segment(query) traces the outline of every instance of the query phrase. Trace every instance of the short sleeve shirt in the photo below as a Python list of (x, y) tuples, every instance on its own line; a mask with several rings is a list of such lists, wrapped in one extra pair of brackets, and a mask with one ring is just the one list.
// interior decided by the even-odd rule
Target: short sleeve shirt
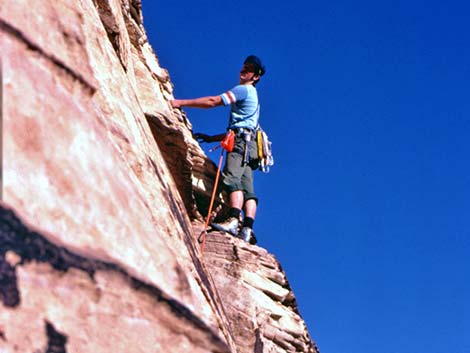
[(255, 129), (258, 124), (259, 114), (259, 102), (256, 88), (252, 85), (238, 85), (221, 95), (222, 100), (225, 106), (229, 105), (231, 106), (229, 122), (228, 128), (232, 129), (239, 128)]

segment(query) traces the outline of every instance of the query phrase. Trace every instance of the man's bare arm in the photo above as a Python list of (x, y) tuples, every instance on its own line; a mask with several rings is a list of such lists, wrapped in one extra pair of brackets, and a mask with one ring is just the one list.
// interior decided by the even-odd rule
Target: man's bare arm
[(192, 99), (175, 99), (170, 102), (173, 108), (178, 108), (184, 107), (203, 108), (212, 108), (218, 106), (223, 105), (223, 102), (221, 96), (206, 96), (208, 97), (203, 97)]
[(222, 141), (226, 135), (225, 131), (224, 133), (223, 133), (216, 135), (209, 135), (201, 133), (197, 133), (193, 135), (194, 138), (201, 142), (213, 142)]

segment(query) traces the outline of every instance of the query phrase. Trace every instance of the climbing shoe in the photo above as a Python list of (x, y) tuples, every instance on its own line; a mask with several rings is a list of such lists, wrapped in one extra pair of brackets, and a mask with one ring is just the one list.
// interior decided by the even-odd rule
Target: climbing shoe
[(213, 223), (211, 224), (212, 228), (221, 231), (229, 233), (233, 235), (237, 235), (238, 231), (239, 222), (238, 218), (233, 217), (229, 217), (226, 221), (219, 223)]
[(242, 227), (240, 231), (237, 236), (238, 238), (242, 239), (247, 242), (253, 245), (257, 244), (257, 240), (254, 233), (252, 229), (248, 227)]

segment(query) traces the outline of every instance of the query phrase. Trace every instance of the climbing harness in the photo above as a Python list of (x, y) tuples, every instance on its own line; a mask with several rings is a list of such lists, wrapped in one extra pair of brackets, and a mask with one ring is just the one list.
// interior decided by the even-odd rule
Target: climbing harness
[(206, 236), (207, 234), (207, 229), (210, 221), (211, 215), (219, 180), (220, 172), (223, 160), (224, 151), (230, 152), (234, 149), (235, 135), (232, 130), (229, 130), (225, 137), (221, 142), (220, 145), (210, 150), (212, 151), (218, 148), (222, 147), (221, 154), (219, 158), (218, 166), (214, 185), (207, 215), (203, 230), (202, 231), (198, 238), (198, 241), (201, 245), (201, 251), (204, 252)]

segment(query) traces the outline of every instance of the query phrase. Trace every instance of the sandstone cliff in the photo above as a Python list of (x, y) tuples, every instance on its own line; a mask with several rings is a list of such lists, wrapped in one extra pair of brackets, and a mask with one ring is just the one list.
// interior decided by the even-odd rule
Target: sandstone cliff
[[(298, 312), (294, 297), (283, 271), (275, 258), (264, 250), (220, 233), (209, 233), (205, 254), (201, 253), (197, 239), (208, 204), (215, 168), (192, 137), (190, 123), (185, 115), (169, 106), (173, 88), (167, 71), (161, 67), (147, 40), (142, 20), (141, 5), (138, 0), (50, 0), (38, 1), (17, 0), (0, 3), (0, 42), (2, 66), (3, 128), (3, 200), (0, 209), (0, 352), (317, 352), (316, 348)], [(217, 212), (224, 213), (224, 195), (219, 194)]]

